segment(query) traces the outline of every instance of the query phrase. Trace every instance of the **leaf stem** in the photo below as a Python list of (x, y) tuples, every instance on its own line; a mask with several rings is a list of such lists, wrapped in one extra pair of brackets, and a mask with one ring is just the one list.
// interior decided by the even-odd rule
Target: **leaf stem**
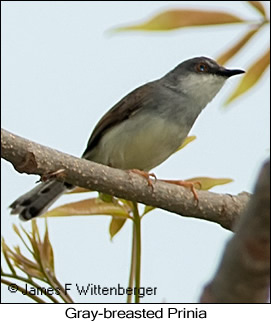
[[(135, 269), (136, 257), (136, 229), (134, 221), (133, 222), (133, 230), (132, 245), (131, 262), (130, 269), (130, 273), (128, 286), (129, 288), (133, 288), (134, 284)], [(132, 301), (132, 293), (129, 295), (127, 295), (127, 303), (131, 303)]]
[(139, 303), (140, 302), (139, 297), (140, 279), (141, 271), (141, 219), (138, 210), (138, 206), (137, 202), (133, 202), (134, 225), (135, 229), (136, 245), (136, 254), (135, 259), (136, 257), (135, 270), (135, 303)]
[(47, 276), (50, 280), (54, 286), (56, 284), (60, 291), (60, 296), (66, 304), (67, 303), (74, 303), (74, 302), (70, 296), (66, 291), (64, 288), (55, 276), (51, 276), (49, 272), (48, 271)]
[[(37, 289), (42, 288), (39, 284), (35, 283), (31, 278), (25, 278), (21, 276), (6, 273), (2, 273), (2, 277), (6, 277), (11, 278), (18, 280), (22, 282), (29, 283), (27, 284), (31, 285)], [(44, 295), (49, 298), (53, 303), (59, 303), (59, 301), (53, 296), (48, 294)], [(26, 294), (26, 295), (30, 297), (30, 294)], [(44, 283), (44, 280), (40, 280), (43, 281)], [(2, 278), (1, 281), (2, 283)]]
[[(40, 303), (46, 303), (46, 302), (37, 296), (30, 294), (27, 293), (27, 296), (34, 300), (35, 302)], [(15, 284), (11, 282), (4, 279), (1, 279), (1, 282), (6, 285), (9, 286), (14, 286)], [(20, 286), (16, 284), (17, 291), (23, 292), (26, 293), (26, 290)]]

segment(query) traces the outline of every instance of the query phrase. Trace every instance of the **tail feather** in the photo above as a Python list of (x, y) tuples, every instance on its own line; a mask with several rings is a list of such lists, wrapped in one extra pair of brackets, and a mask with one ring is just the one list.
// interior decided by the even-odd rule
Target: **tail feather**
[(11, 214), (19, 214), (19, 219), (26, 221), (41, 215), (47, 210), (54, 201), (60, 197), (64, 192), (68, 190), (67, 184), (61, 182), (55, 181), (49, 181), (47, 182), (43, 182), (36, 186), (32, 190), (21, 196), (13, 202), (10, 206), (11, 210)]

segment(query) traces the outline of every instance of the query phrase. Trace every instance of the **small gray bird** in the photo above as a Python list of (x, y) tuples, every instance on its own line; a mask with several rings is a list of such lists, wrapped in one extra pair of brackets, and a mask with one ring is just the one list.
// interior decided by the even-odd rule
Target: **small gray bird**
[[(89, 160), (116, 168), (125, 169), (136, 169), (147, 172), (160, 164), (176, 151), (185, 139), (199, 114), (220, 90), (226, 80), (230, 77), (245, 72), (238, 69), (226, 69), (210, 58), (202, 57), (197, 57), (185, 61), (180, 64), (162, 78), (139, 87), (127, 95), (109, 110), (98, 123), (92, 133), (82, 157)], [(53, 180), (41, 183), (33, 189), (19, 198), (10, 205), (12, 214), (19, 214), (20, 219), (29, 220), (43, 214), (54, 201), (67, 190), (73, 188), (70, 184)]]

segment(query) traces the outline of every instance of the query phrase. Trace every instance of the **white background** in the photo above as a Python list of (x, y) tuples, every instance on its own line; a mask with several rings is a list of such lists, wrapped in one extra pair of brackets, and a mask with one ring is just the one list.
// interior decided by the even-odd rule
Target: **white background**
[[(113, 27), (140, 21), (158, 12), (171, 8), (186, 8), (219, 10), (233, 13), (245, 19), (254, 20), (258, 18), (257, 12), (244, 2), (226, 1), (181, 1), (151, 1), (97, 2), (2, 2), (2, 127), (18, 135), (76, 156), (80, 156), (97, 121), (108, 109), (131, 90), (149, 81), (160, 77), (185, 59), (203, 55), (215, 58), (246, 33), (248, 26), (244, 24), (199, 28), (187, 28), (169, 32), (111, 34), (107, 31)], [(259, 169), (269, 153), (269, 78), (267, 72), (259, 82), (245, 97), (237, 100), (226, 110), (221, 106), (242, 76), (233, 77), (200, 116), (190, 133), (198, 139), (154, 170), (158, 178), (183, 179), (196, 176), (229, 177), (234, 179), (233, 183), (212, 189), (217, 192), (236, 194), (242, 191), (252, 191)], [(160, 210), (155, 210), (144, 218), (142, 225), (142, 286), (158, 287), (158, 295), (145, 297), (144, 302), (197, 302), (202, 289), (215, 272), (227, 240), (231, 237), (231, 233), (215, 224), (193, 219), (188, 219)], [(128, 284), (132, 225), (128, 222), (111, 243), (108, 231), (110, 217), (100, 217), (49, 218), (49, 231), (55, 254), (55, 266), (58, 279), (64, 284), (68, 283), (85, 285), (91, 283), (109, 287), (120, 283), (124, 288)], [(12, 230), (12, 225), (21, 223), (15, 216), (9, 216), (8, 205), (21, 194), (32, 188), (38, 177), (18, 174), (8, 162), (2, 161), (2, 235), (10, 246), (19, 245), (24, 249)], [(269, 38), (266, 26), (234, 59), (227, 63), (227, 67), (245, 69), (266, 50)], [(76, 302), (125, 302), (125, 297), (102, 297), (80, 296), (74, 291), (70, 294)], [(2, 286), (2, 302), (31, 302), (18, 294), (11, 294)], [(54, 205), (71, 201), (72, 197), (64, 197)], [(30, 229), (30, 223), (22, 223), (25, 228)], [(39, 220), (38, 224), (42, 227), (45, 220)]]
[[(246, 304), (233, 304), (226, 307), (222, 304), (132, 304), (123, 304), (119, 305), (105, 304), (61, 304), (57, 306), (53, 305), (25, 305), (21, 304), (13, 305), (1, 304), (1, 317), (8, 319), (21, 320), (22, 317), (27, 317), (27, 321), (30, 323), (39, 321), (40, 323), (47, 322), (53, 319), (58, 322), (70, 322), (72, 318), (67, 318), (65, 313), (71, 317), (75, 312), (83, 322), (93, 322), (98, 323), (106, 321), (112, 321), (117, 322), (128, 321), (124, 319), (120, 320), (119, 318), (105, 320), (103, 316), (98, 315), (94, 321), (91, 321), (92, 318), (82, 318), (83, 313), (87, 315), (87, 311), (91, 311), (95, 312), (104, 313), (104, 308), (108, 311), (115, 311), (115, 318), (117, 315), (116, 311), (141, 311), (145, 308), (145, 311), (160, 311), (163, 307), (163, 318), (168, 322), (177, 322), (184, 321), (216, 323), (219, 321), (223, 323), (231, 321), (240, 321), (244, 320), (249, 323), (254, 323), (255, 321), (266, 322), (271, 318), (269, 306), (265, 304), (256, 304), (253, 306)], [(205, 310), (208, 318), (204, 319), (188, 318), (184, 319), (181, 312), (178, 318), (178, 313), (173, 315), (168, 313), (173, 313), (174, 309), (178, 311), (191, 310), (198, 311)], [(152, 319), (144, 319), (152, 322), (156, 321), (161, 322), (161, 319), (150, 318)], [(129, 319), (130, 322), (138, 322), (140, 319)], [(43, 315), (39, 315), (42, 311)]]

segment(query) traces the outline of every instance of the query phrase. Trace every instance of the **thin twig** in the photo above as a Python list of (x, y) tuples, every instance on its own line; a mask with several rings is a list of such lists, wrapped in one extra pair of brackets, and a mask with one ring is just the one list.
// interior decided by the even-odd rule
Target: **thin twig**
[(138, 210), (138, 206), (136, 202), (133, 202), (134, 226), (135, 226), (136, 238), (136, 255), (135, 274), (135, 288), (136, 286), (135, 293), (135, 303), (139, 303), (140, 302), (139, 295), (140, 282), (141, 270), (141, 221), (140, 216)]
[[(132, 243), (131, 259), (130, 270), (129, 281), (128, 286), (129, 288), (133, 288), (134, 284), (135, 269), (136, 259), (136, 229), (135, 224), (133, 221), (133, 226)], [(127, 303), (131, 303), (132, 301), (132, 293), (131, 293), (127, 295)]]
[[(38, 296), (27, 293), (26, 290), (20, 286), (16, 284), (17, 291), (19, 291), (23, 293), (26, 293), (26, 295), (35, 301), (35, 302), (40, 303), (47, 303), (40, 298)], [(7, 280), (3, 279), (1, 279), (1, 282), (6, 285), (8, 286), (13, 285), (15, 284)]]
[[(32, 279), (28, 279), (21, 276), (15, 275), (17, 276), (15, 276), (11, 274), (5, 273), (0, 274), (4, 277), (7, 277), (22, 281), (22, 282), (29, 283), (27, 284), (31, 285), (37, 289), (41, 289), (42, 288), (39, 284), (35, 283)], [(47, 294), (43, 295), (47, 297), (54, 303), (59, 303), (59, 301), (53, 296), (49, 294)], [(32, 294), (26, 294), (28, 296)], [(2, 283), (2, 278), (1, 281)]]

